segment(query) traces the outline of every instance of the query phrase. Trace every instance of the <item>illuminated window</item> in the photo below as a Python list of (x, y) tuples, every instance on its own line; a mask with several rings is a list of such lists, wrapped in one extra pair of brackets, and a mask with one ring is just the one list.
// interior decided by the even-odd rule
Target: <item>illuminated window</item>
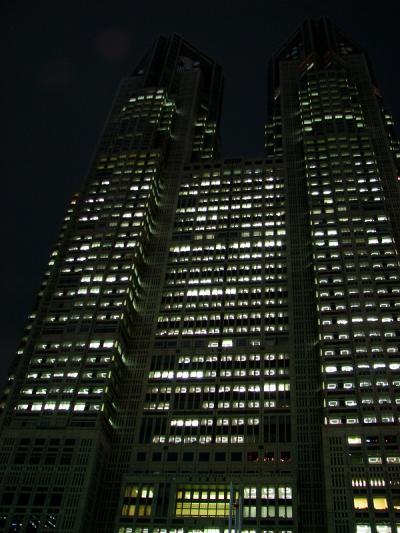
[(388, 508), (387, 499), (384, 497), (373, 497), (373, 501), (374, 509), (379, 510), (387, 510)]
[(372, 531), (371, 526), (367, 524), (357, 524), (356, 529), (356, 533), (371, 533)]
[(362, 443), (361, 437), (357, 436), (349, 436), (347, 440), (349, 445), (358, 445)]
[(153, 486), (144, 486), (140, 487), (136, 485), (127, 485), (124, 492), (124, 504), (122, 508), (121, 515), (124, 517), (130, 517), (134, 516), (143, 517), (151, 515), (151, 507), (153, 496)]
[(364, 509), (368, 509), (368, 501), (366, 497), (354, 497), (354, 508), (357, 509), (361, 510)]
[[(376, 529), (377, 533), (392, 533), (392, 529), (390, 525), (386, 524), (376, 524)], [(397, 525), (397, 531), (399, 531), (400, 529)]]
[[(176, 499), (176, 517), (190, 516), (195, 517), (229, 517), (229, 509), (230, 491), (229, 487), (225, 486), (212, 485), (208, 486), (182, 486), (177, 488)], [(237, 492), (234, 499), (238, 498)]]

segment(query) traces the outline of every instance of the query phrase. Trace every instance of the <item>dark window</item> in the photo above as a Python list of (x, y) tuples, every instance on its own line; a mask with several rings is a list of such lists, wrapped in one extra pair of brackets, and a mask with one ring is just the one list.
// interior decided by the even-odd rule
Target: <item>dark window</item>
[(62, 494), (52, 494), (50, 500), (50, 505), (57, 505), (57, 506), (61, 505), (62, 498)]
[(34, 505), (44, 505), (46, 497), (46, 494), (36, 494), (34, 500)]
[(240, 452), (232, 452), (231, 455), (231, 461), (242, 461), (242, 453)]
[(21, 493), (18, 498), (17, 503), (17, 505), (28, 505), (29, 499), (30, 494), (28, 493)]
[(193, 461), (194, 459), (194, 454), (191, 452), (184, 452), (183, 455), (183, 461)]
[(275, 452), (266, 452), (264, 456), (264, 461), (269, 462), (273, 462), (275, 458), (274, 453)]
[(289, 462), (291, 459), (291, 455), (289, 451), (282, 451), (281, 454), (281, 461), (284, 462)]
[(248, 452), (247, 455), (247, 460), (252, 462), (257, 461), (258, 461), (258, 452), (256, 451), (252, 452)]
[(12, 503), (14, 494), (12, 493), (4, 493), (1, 502), (3, 504), (10, 504)]

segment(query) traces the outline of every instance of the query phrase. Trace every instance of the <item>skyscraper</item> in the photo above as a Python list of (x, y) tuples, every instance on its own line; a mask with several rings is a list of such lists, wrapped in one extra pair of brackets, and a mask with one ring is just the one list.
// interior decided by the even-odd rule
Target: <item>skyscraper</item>
[(220, 159), (218, 134), (223, 84), (220, 66), (179, 37), (160, 38), (120, 88), (82, 191), (72, 200), (5, 391), (0, 460), (0, 532), (224, 533), (230, 526), (229, 514), (235, 506), (243, 533), (392, 533), (400, 531), (400, 456), (398, 428), (400, 399), (399, 166), (399, 151), (390, 115), (385, 109), (365, 53), (328, 20), (307, 21), (270, 60), (268, 71), (268, 118), (266, 128), (266, 155), (256, 159)]

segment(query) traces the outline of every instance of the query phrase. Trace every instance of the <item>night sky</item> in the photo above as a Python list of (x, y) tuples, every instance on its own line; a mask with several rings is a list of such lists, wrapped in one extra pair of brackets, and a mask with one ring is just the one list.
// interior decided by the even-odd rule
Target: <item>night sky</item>
[(131, 70), (159, 34), (178, 33), (221, 64), (225, 74), (225, 92), (222, 122), (223, 156), (262, 155), (265, 112), (266, 63), (269, 57), (307, 17), (329, 16), (357, 42), (369, 52), (387, 107), (392, 110), (396, 123), (400, 124), (399, 34), (398, 17), (394, 11), (395, 2), (327, 1), (294, 2), (259, 0), (198, 0), (64, 1), (5, 0), (0, 10), (1, 98), (1, 131), (2, 135), (0, 163), (2, 186), (0, 221), (2, 252), (0, 343), (0, 387), (16, 349), (27, 316), (30, 312), (50, 253), (72, 194), (78, 190), (89, 167), (95, 145), (121, 78)]

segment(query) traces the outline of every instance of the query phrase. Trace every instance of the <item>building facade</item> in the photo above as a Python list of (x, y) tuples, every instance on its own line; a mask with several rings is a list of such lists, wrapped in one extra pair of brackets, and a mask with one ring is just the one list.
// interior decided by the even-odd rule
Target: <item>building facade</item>
[(4, 392), (0, 464), (0, 532), (224, 533), (230, 529), (229, 513), (237, 504), (241, 531), (249, 533), (391, 533), (400, 532), (400, 455), (399, 432), (400, 384), (399, 151), (390, 115), (385, 109), (365, 53), (327, 19), (306, 22), (271, 59), (268, 69), (268, 118), (266, 126), (266, 155), (256, 159), (220, 159), (218, 134), (223, 86), (221, 67), (179, 37), (160, 38), (132, 74), (121, 84), (82, 191), (73, 198)]

